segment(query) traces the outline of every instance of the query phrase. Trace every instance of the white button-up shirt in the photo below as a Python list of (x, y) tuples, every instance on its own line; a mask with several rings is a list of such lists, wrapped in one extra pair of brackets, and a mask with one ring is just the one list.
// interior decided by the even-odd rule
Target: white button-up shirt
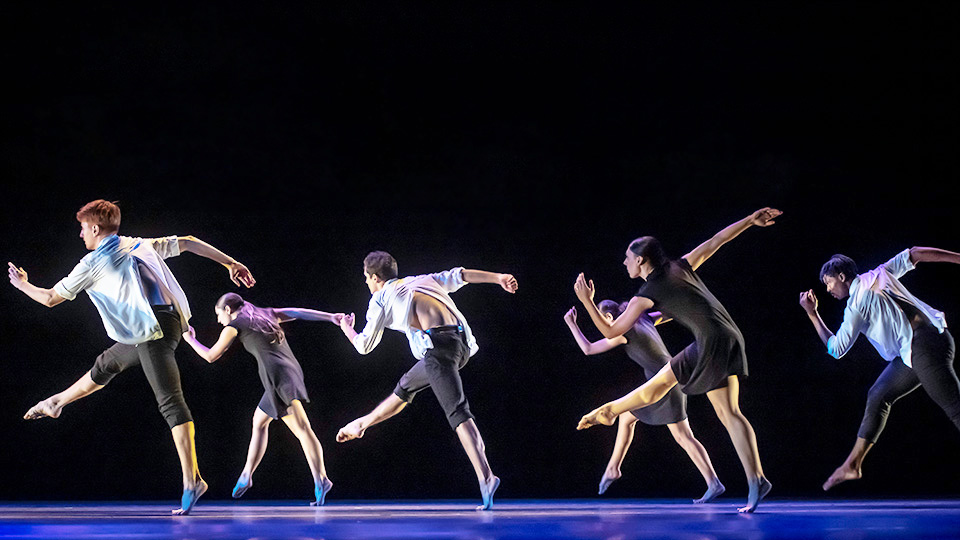
[(147, 266), (156, 278), (157, 285), (172, 299), (181, 319), (181, 325), (185, 329), (191, 316), (188, 302), (182, 289), (162, 259), (180, 254), (179, 243), (176, 236), (152, 239), (146, 239), (112, 235), (102, 240), (94, 250), (82, 258), (69, 274), (52, 287), (63, 299), (72, 300), (82, 291), (86, 291), (100, 314), (108, 336), (120, 343), (135, 344), (157, 339), (163, 336), (160, 326), (142, 289), (137, 261)]
[(838, 359), (849, 350), (860, 333), (864, 334), (885, 360), (891, 361), (899, 355), (907, 367), (912, 367), (911, 350), (913, 330), (909, 320), (894, 299), (898, 299), (914, 306), (942, 333), (947, 327), (944, 314), (916, 298), (899, 282), (899, 278), (916, 267), (910, 259), (910, 253), (908, 248), (875, 269), (858, 276), (851, 282), (847, 304), (842, 325), (834, 337), (829, 338), (827, 345), (828, 354)]
[(464, 330), (471, 357), (478, 351), (478, 345), (467, 322), (448, 294), (457, 290), (467, 283), (462, 278), (463, 267), (459, 267), (447, 271), (389, 280), (385, 283), (383, 288), (372, 296), (369, 302), (364, 330), (351, 340), (355, 348), (362, 354), (370, 353), (381, 341), (384, 327), (406, 333), (414, 357), (421, 360), (433, 346), (430, 335), (410, 325), (415, 320), (416, 314), (413, 305), (414, 293), (420, 293), (428, 295), (440, 302), (456, 316)]

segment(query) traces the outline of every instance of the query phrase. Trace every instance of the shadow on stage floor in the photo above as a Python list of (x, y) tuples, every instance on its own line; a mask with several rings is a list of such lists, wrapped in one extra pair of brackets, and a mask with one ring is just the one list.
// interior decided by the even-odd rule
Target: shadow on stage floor
[(171, 504), (143, 503), (0, 503), (0, 538), (160, 539), (173, 538), (271, 539), (276, 538), (321, 539), (357, 538), (386, 539), (591, 539), (618, 540), (667, 538), (685, 540), (826, 538), (843, 540), (924, 538), (935, 539), (960, 538), (960, 500), (808, 501), (766, 501), (754, 515), (737, 515), (735, 500), (696, 506), (682, 500), (613, 500), (499, 500), (493, 512), (474, 512), (472, 501), (421, 501), (401, 502), (375, 501), (331, 501), (322, 509), (291, 501), (246, 502), (202, 501), (190, 516), (170, 517)]

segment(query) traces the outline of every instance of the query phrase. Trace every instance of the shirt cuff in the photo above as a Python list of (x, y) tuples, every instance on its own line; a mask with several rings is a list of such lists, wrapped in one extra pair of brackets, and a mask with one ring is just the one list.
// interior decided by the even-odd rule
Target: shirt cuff
[(53, 286), (53, 290), (59, 295), (66, 300), (70, 300), (71, 301), (75, 299), (76, 295), (67, 290), (63, 284), (62, 280)]

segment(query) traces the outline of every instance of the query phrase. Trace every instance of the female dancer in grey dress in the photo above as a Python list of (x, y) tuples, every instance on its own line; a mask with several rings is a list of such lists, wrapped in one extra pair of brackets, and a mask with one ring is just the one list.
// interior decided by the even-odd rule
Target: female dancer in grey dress
[(333, 484), (326, 475), (322, 448), (303, 409), (302, 402), (309, 401), (302, 371), (279, 324), (296, 319), (331, 322), (338, 325), (343, 315), (301, 308), (261, 308), (246, 302), (236, 293), (227, 293), (218, 300), (215, 309), (218, 320), (224, 327), (216, 344), (208, 348), (199, 342), (192, 327), (182, 336), (201, 357), (211, 363), (215, 361), (239, 338), (245, 349), (257, 359), (259, 375), (265, 391), (253, 417), (253, 429), (245, 466), (231, 495), (238, 499), (253, 485), (252, 476), (266, 451), (269, 423), (275, 419), (281, 419), (300, 441), (312, 473), (315, 486), (315, 500), (311, 505), (322, 505)]
[(643, 385), (624, 397), (595, 409), (581, 419), (577, 429), (585, 429), (598, 424), (611, 425), (616, 417), (623, 412), (655, 403), (678, 384), (686, 394), (706, 393), (718, 417), (730, 436), (747, 477), (749, 491), (747, 503), (739, 512), (753, 512), (773, 485), (764, 477), (754, 430), (739, 408), (739, 376), (748, 374), (742, 335), (727, 311), (705, 286), (695, 271), (722, 246), (752, 226), (768, 227), (781, 212), (771, 208), (763, 208), (725, 228), (679, 260), (669, 260), (656, 238), (648, 236), (635, 239), (627, 248), (624, 263), (630, 277), (647, 280), (618, 318), (611, 323), (602, 316), (593, 301), (594, 285), (580, 273), (574, 286), (575, 291), (595, 324), (605, 337), (612, 338), (625, 334), (643, 313), (655, 308), (693, 332), (695, 340)]
[[(677, 386), (654, 404), (619, 414), (617, 437), (613, 452), (600, 482), (599, 494), (604, 494), (610, 484), (621, 477), (621, 466), (634, 436), (636, 421), (649, 425), (666, 425), (674, 439), (688, 455), (702, 475), (707, 485), (707, 490), (702, 497), (692, 501), (696, 504), (708, 502), (722, 494), (726, 490), (719, 480), (706, 450), (694, 435), (687, 420), (686, 397)], [(643, 369), (646, 379), (652, 378), (670, 360), (670, 356), (655, 326), (665, 320), (657, 312), (644, 313), (629, 331), (622, 336), (612, 339), (603, 339), (593, 342), (587, 340), (576, 323), (577, 312), (575, 306), (565, 314), (564, 319), (578, 344), (585, 355), (596, 355), (624, 345), (627, 356)], [(598, 305), (598, 309), (611, 324), (627, 305), (604, 299)]]

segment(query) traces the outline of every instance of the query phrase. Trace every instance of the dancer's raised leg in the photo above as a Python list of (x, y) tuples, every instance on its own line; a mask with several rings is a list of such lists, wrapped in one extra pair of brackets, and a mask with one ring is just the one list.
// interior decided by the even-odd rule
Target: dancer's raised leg
[(875, 443), (869, 442), (865, 438), (858, 437), (852, 450), (842, 465), (835, 470), (822, 486), (823, 490), (826, 491), (839, 484), (846, 481), (860, 479), (862, 476), (862, 464), (866, 455)]
[(635, 427), (637, 419), (631, 412), (626, 412), (619, 415), (616, 442), (608, 463), (599, 485), (598, 494), (603, 495), (612, 483), (621, 477), (621, 467), (635, 434)]
[(693, 501), (696, 504), (706, 503), (721, 495), (725, 490), (714, 469), (708, 453), (701, 443), (695, 438), (687, 418), (679, 422), (667, 425), (675, 440), (687, 454), (698, 469), (707, 485), (707, 489), (702, 497)]
[(232, 498), (240, 498), (253, 485), (252, 476), (262, 459), (268, 444), (269, 425), (273, 419), (259, 407), (255, 411), (252, 420), (252, 432), (245, 464), (232, 492)]
[(407, 403), (394, 394), (391, 394), (372, 411), (368, 414), (354, 420), (340, 429), (335, 440), (340, 443), (355, 439), (362, 438), (366, 429), (388, 419), (402, 411)]
[(458, 425), (455, 431), (475, 471), (480, 486), (483, 503), (477, 510), (488, 510), (492, 508), (494, 494), (499, 486), (500, 479), (493, 474), (486, 456), (484, 442), (474, 420), (471, 418)]
[(302, 447), (313, 477), (315, 486), (315, 501), (311, 504), (316, 506), (323, 505), (325, 501), (325, 497), (333, 485), (327, 476), (323, 456), (322, 447), (313, 430), (309, 420), (299, 400), (293, 400), (287, 411), (287, 415), (281, 418), (287, 426), (299, 440)]
[(707, 393), (708, 398), (721, 422), (727, 430), (746, 474), (749, 489), (747, 505), (738, 510), (743, 513), (753, 512), (761, 500), (771, 489), (772, 485), (764, 476), (759, 456), (755, 433), (749, 422), (743, 415), (739, 407), (739, 382), (737, 376), (729, 376), (727, 387), (714, 390)]
[(45, 417), (56, 418), (60, 415), (64, 406), (72, 402), (87, 396), (103, 388), (103, 385), (98, 384), (93, 381), (89, 371), (69, 387), (63, 391), (47, 398), (39, 402), (30, 409), (24, 414), (23, 418), (27, 420), (32, 420)]

